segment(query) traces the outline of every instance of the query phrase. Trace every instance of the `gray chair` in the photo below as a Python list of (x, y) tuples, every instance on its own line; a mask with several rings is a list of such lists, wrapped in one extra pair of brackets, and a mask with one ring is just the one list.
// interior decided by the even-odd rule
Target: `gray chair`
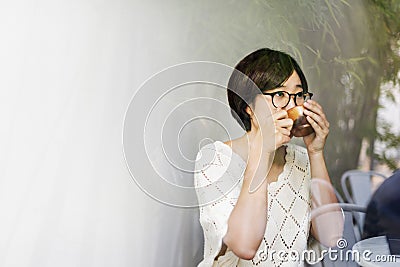
[[(337, 246), (331, 249), (341, 250), (335, 255), (339, 255), (337, 260), (333, 260), (329, 258), (329, 255), (325, 255), (322, 261), (321, 261), (316, 264), (312, 265), (305, 263), (305, 267), (358, 267), (359, 265), (353, 260), (346, 260), (346, 257), (342, 257), (340, 260), (340, 255), (346, 255), (346, 252), (352, 249), (353, 245), (360, 240), (360, 231), (354, 217), (355, 214), (365, 214), (366, 208), (358, 205), (346, 203), (339, 203), (339, 205), (342, 209), (344, 213), (344, 223), (343, 238), (347, 244), (344, 248), (339, 249)], [(330, 211), (330, 207), (336, 207), (336, 205), (326, 205), (321, 207), (319, 212), (314, 214), (317, 215), (326, 211)], [(321, 245), (321, 249), (328, 249)]]
[(336, 196), (339, 203), (346, 203), (340, 193), (335, 189), (334, 188), (335, 196)]
[(380, 173), (373, 171), (350, 170), (344, 173), (341, 178), (341, 186), (343, 190), (344, 195), (348, 203), (351, 203), (363, 206), (366, 206), (372, 194), (371, 187), (372, 189), (371, 177), (376, 176), (386, 179), (387, 177)]
[[(344, 173), (341, 178), (341, 185), (346, 201), (351, 204), (356, 204), (361, 206), (366, 207), (372, 195), (372, 188), (371, 177), (377, 176), (386, 179), (387, 177), (380, 173), (372, 171), (351, 170)], [(355, 218), (361, 231), (362, 233), (365, 216), (365, 214), (356, 214)]]

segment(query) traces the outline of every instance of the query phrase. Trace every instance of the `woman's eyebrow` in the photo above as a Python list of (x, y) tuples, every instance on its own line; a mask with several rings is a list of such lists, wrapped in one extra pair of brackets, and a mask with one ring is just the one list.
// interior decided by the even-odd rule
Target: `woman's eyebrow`
[[(281, 91), (283, 87), (284, 88), (286, 88), (288, 87), (284, 85), (280, 85), (280, 86), (273, 89), (271, 89), (271, 91), (274, 90)], [(300, 84), (298, 84), (294, 87), (303, 89), (303, 86)]]
[(273, 89), (267, 90), (265, 92), (275, 93), (276, 92), (285, 91), (281, 89), (285, 88), (285, 86), (281, 86)]
[[(284, 85), (280, 85), (277, 87), (272, 89), (266, 90), (261, 90), (265, 92), (267, 91), (272, 93), (281, 91), (285, 91), (284, 89), (288, 87)], [(303, 86), (300, 84), (298, 84), (294, 87), (298, 88), (303, 89)]]
[[(287, 86), (283, 85), (278, 85), (280, 86), (276, 87), (276, 89), (281, 88), (287, 88)], [(302, 84), (298, 84), (296, 85), (294, 86), (296, 87), (303, 88)]]

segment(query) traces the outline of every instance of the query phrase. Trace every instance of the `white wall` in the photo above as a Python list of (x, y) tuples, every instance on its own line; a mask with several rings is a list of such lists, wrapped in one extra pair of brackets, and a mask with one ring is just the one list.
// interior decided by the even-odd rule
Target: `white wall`
[[(191, 60), (214, 60), (207, 52), (209, 46), (219, 42), (220, 29), (216, 26), (213, 32), (201, 32), (204, 15), (217, 17), (218, 12), (224, 12), (226, 4), (213, 9), (210, 3), (199, 10), (193, 4), (158, 1), (89, 1), (44, 0), (32, 1), (0, 1), (0, 120), (2, 125), (0, 129), (0, 266), (193, 266), (202, 258), (202, 238), (195, 209), (179, 209), (166, 206), (154, 200), (141, 191), (130, 176), (123, 156), (122, 137), (124, 115), (133, 94), (147, 78), (166, 67)], [(232, 57), (238, 59), (259, 44), (255, 42), (239, 49)], [(199, 45), (198, 40), (210, 38), (204, 52), (192, 53)], [(241, 8), (236, 4), (230, 4), (229, 9)]]

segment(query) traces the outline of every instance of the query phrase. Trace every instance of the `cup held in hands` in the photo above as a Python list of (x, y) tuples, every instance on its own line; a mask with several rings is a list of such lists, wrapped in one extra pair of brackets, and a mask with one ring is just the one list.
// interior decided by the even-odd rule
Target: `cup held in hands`
[(291, 135), (297, 137), (301, 137), (306, 136), (314, 132), (314, 130), (308, 122), (306, 118), (303, 114), (304, 108), (303, 106), (295, 106), (287, 111), (288, 113), (289, 118), (290, 118), (294, 121), (293, 126), (291, 131)]

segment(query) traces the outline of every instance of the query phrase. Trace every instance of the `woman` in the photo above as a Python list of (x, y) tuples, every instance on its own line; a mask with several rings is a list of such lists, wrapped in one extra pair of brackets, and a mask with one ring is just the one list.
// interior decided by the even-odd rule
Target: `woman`
[[(238, 63), (228, 83), (228, 99), (232, 114), (246, 132), (242, 137), (224, 142), (217, 141), (202, 148), (196, 157), (195, 187), (204, 189), (202, 193), (197, 190), (199, 203), (204, 203), (207, 190), (220, 193), (220, 197), (211, 203), (200, 207), (200, 222), (203, 229), (205, 242), (204, 259), (198, 266), (303, 266), (303, 260), (297, 256), (306, 249), (310, 231), (313, 236), (325, 245), (332, 246), (341, 235), (342, 228), (318, 224), (310, 218), (311, 203), (310, 184), (313, 176), (331, 184), (325, 163), (323, 152), (325, 143), (329, 130), (329, 124), (321, 106), (314, 100), (305, 100), (309, 96), (306, 78), (296, 61), (285, 53), (268, 49), (260, 49), (250, 54)], [(297, 105), (304, 104), (304, 116), (315, 131), (303, 138), (306, 148), (290, 144), (293, 121), (288, 117), (287, 110)], [(319, 204), (337, 203), (333, 192), (321, 187), (322, 195)], [(219, 188), (226, 181), (237, 181), (229, 191)], [(343, 218), (331, 220), (331, 222), (341, 225)], [(321, 229), (331, 231), (325, 236), (321, 236)], [(212, 153), (213, 162), (203, 161)], [(252, 90), (252, 83), (260, 90)]]

